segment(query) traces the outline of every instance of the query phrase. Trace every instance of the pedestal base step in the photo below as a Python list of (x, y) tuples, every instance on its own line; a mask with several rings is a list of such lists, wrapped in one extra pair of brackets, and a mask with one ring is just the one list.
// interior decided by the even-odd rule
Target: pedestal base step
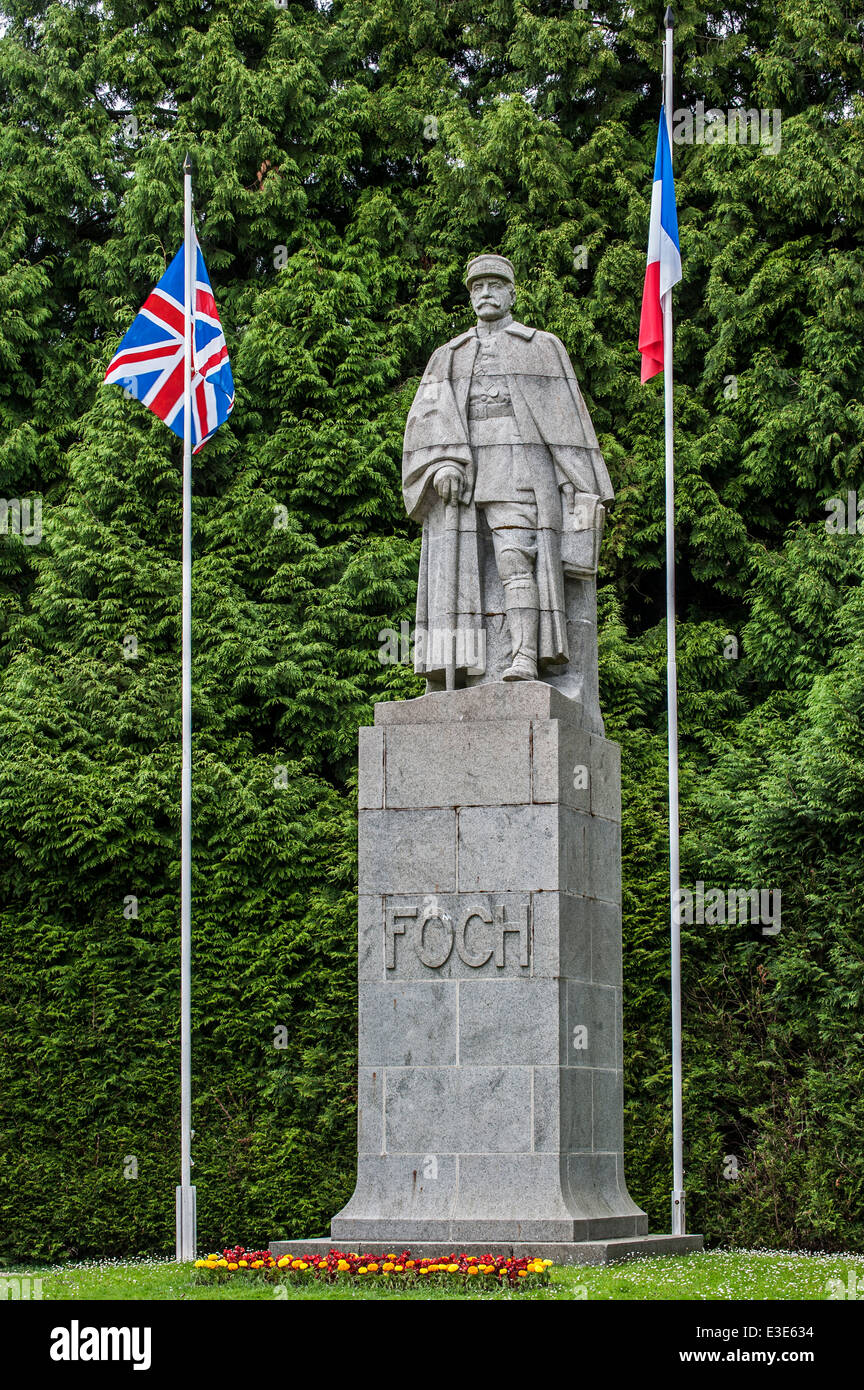
[[(536, 1242), (530, 1243), (460, 1243), (458, 1247), (442, 1242), (410, 1242), (412, 1256), (426, 1258), (452, 1252), (480, 1256), (486, 1254), (519, 1258), (529, 1256), (552, 1260), (557, 1264), (604, 1266), (637, 1259), (688, 1254), (701, 1251), (704, 1243), (702, 1235), (681, 1235), (656, 1234), (634, 1237), (567, 1243)], [(326, 1254), (337, 1246), (332, 1239), (315, 1238), (304, 1241), (273, 1241), (268, 1248), (276, 1259), (285, 1255)], [(359, 1252), (380, 1255), (397, 1254), (410, 1243), (371, 1241), (354, 1241), (347, 1247)]]

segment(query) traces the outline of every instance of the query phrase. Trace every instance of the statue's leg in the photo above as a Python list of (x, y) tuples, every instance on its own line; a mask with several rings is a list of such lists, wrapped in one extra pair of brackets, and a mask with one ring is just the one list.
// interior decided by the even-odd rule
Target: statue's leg
[(486, 515), (492, 532), (497, 570), (502, 584), (511, 639), (511, 665), (503, 675), (504, 680), (537, 680), (537, 673), (539, 611), (539, 593), (536, 578), (537, 547), (536, 526), (536, 507), (518, 503), (500, 503), (487, 506)]

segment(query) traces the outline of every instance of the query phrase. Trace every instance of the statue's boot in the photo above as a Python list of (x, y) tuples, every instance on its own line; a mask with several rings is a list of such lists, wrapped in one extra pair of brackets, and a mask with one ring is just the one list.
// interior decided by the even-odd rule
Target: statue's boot
[(539, 597), (536, 582), (531, 575), (519, 575), (504, 581), (505, 602), (511, 638), (512, 657), (510, 666), (502, 677), (504, 681), (536, 680), (538, 675), (537, 663), (538, 649)]

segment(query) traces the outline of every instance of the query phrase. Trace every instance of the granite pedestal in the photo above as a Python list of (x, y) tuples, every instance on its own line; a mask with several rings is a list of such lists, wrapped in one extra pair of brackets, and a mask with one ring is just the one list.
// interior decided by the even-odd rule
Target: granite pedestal
[[(332, 1221), (330, 1243), (352, 1248), (380, 1243), (403, 1246), (566, 1247), (612, 1241), (635, 1243), (647, 1234), (647, 1216), (628, 1196), (623, 1169), (620, 876), (620, 773), (618, 746), (583, 729), (581, 705), (542, 682), (492, 684), (376, 706), (375, 727), (360, 730), (359, 1088), (358, 1171), (355, 1194)], [(273, 1246), (283, 1252), (306, 1241)]]

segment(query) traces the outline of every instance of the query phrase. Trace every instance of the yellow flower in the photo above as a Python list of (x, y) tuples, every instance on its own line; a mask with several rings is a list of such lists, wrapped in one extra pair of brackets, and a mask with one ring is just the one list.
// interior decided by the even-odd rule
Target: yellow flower
[(232, 1271), (237, 1269), (238, 1265), (235, 1263), (229, 1263), (227, 1266), (228, 1269)]
[(195, 1267), (197, 1268), (206, 1267), (206, 1263), (203, 1259), (195, 1260)]
[(378, 1272), (379, 1267), (377, 1263), (369, 1263), (368, 1268), (369, 1272)]
[[(264, 1264), (264, 1260), (252, 1261), (252, 1268), (261, 1268)], [(245, 1263), (246, 1262), (240, 1262)]]
[(406, 1269), (409, 1269), (415, 1267), (416, 1262), (413, 1260), (409, 1260), (406, 1264)]
[(291, 1258), (288, 1256), (283, 1256), (278, 1262), (278, 1267), (283, 1268), (291, 1264)]
[(457, 1273), (459, 1269), (458, 1264), (451, 1264), (446, 1267), (448, 1273)]
[(383, 1272), (388, 1273), (394, 1269), (394, 1264), (389, 1262), (383, 1264), (382, 1268)]
[(239, 1262), (239, 1266), (242, 1267), (248, 1267), (248, 1261), (242, 1258)]
[(217, 1267), (228, 1267), (228, 1263), (226, 1259), (222, 1258), (217, 1260)]
[(518, 1277), (527, 1277), (527, 1270), (521, 1270), (519, 1271), (518, 1272)]
[(348, 1271), (350, 1268), (349, 1262), (343, 1259), (340, 1259), (337, 1264), (337, 1271), (343, 1272)]
[(478, 1267), (474, 1266), (469, 1267), (467, 1272), (469, 1276), (473, 1276), (479, 1273)]
[(421, 1268), (418, 1272), (422, 1275), (428, 1275), (431, 1271), (429, 1266), (425, 1268)]
[(208, 1269), (213, 1269), (217, 1267), (217, 1261), (209, 1256), (205, 1264)]
[(382, 1273), (382, 1278), (386, 1278), (390, 1277), (390, 1271), (386, 1270), (385, 1269)]
[(541, 1262), (546, 1267), (552, 1266), (554, 1262), (550, 1259), (546, 1259)]
[(360, 1266), (357, 1272), (360, 1275), (368, 1273), (366, 1266)]
[(404, 1272), (404, 1266), (402, 1265), (396, 1265), (395, 1268), (395, 1272)]

